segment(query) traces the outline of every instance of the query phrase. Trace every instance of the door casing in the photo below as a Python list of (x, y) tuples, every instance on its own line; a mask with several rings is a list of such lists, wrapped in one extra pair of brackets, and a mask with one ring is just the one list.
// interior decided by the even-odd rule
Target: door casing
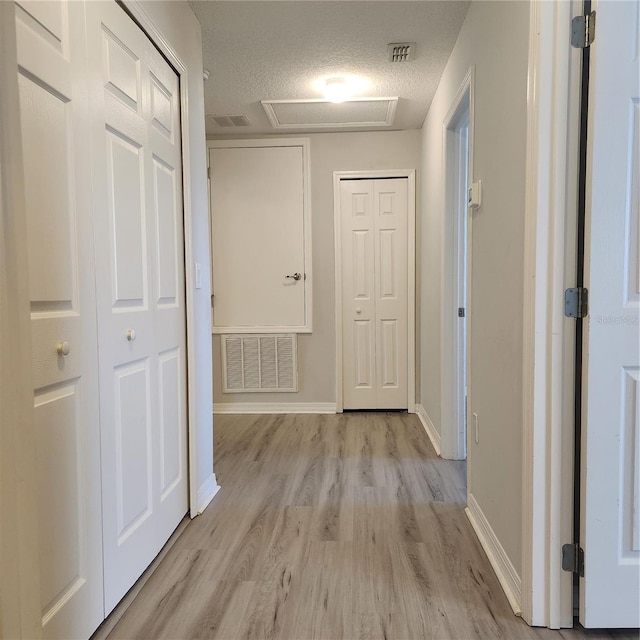
[(367, 171), (344, 171), (334, 172), (334, 239), (335, 261), (335, 317), (336, 339), (336, 413), (343, 413), (343, 345), (342, 264), (342, 248), (340, 206), (340, 181), (350, 179), (363, 179), (406, 178), (408, 182), (408, 201), (407, 224), (408, 245), (407, 258), (407, 283), (408, 287), (407, 304), (408, 329), (407, 334), (408, 366), (408, 378), (407, 409), (409, 413), (415, 413), (416, 343), (415, 334), (416, 303), (415, 296), (415, 170), (369, 170)]
[(525, 241), (523, 299), (522, 500), (522, 558), (520, 600), (522, 617), (528, 624), (556, 629), (573, 626), (572, 576), (561, 569), (561, 547), (572, 539), (573, 490), (573, 428), (562, 427), (573, 423), (573, 382), (575, 321), (564, 317), (564, 288), (575, 286), (575, 236), (578, 178), (579, 116), (581, 51), (570, 46), (569, 27), (572, 17), (582, 12), (582, 0), (573, 0), (565, 3), (531, 3), (527, 105), (527, 143), (525, 209)]
[[(472, 215), (466, 209), (467, 229), (466, 248), (461, 237), (464, 232), (462, 227), (458, 173), (460, 156), (457, 144), (458, 131), (462, 122), (468, 118), (468, 152), (467, 173), (469, 185), (473, 180), (474, 104), (475, 98), (475, 67), (472, 66), (468, 71), (443, 122), (443, 148), (445, 152), (445, 182), (443, 186), (445, 195), (445, 215), (442, 240), (441, 333), (442, 354), (441, 365), (441, 454), (443, 458), (461, 460), (466, 458), (466, 434), (465, 401), (464, 386), (467, 390), (467, 402), (466, 407), (470, 406), (471, 390), (469, 384), (469, 337), (471, 286), (471, 241)], [(461, 289), (464, 291), (465, 318), (460, 320), (457, 315)], [(460, 266), (466, 262), (466, 273), (462, 273)], [(466, 350), (464, 335), (466, 331)]]

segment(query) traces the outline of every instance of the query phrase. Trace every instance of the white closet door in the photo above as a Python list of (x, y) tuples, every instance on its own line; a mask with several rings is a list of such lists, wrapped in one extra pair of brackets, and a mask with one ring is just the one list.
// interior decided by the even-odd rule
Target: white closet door
[(154, 558), (187, 511), (186, 390), (185, 352), (186, 348), (180, 119), (178, 77), (145, 35), (115, 2), (88, 2), (87, 11), (88, 64), (92, 81), (90, 92), (95, 216), (102, 449), (105, 581), (105, 607), (108, 614)]
[(407, 261), (408, 241), (408, 188), (406, 179), (386, 179), (382, 180), (342, 180), (340, 185), (343, 292), (343, 404), (345, 409), (401, 409), (407, 407), (408, 393), (408, 319), (407, 315), (408, 293)]
[(87, 638), (103, 619), (100, 487), (100, 455), (95, 302), (86, 94), (82, 86), (86, 81), (83, 3), (51, 1), (46, 3), (22, 1), (16, 6), (20, 99), (28, 234), (34, 394), (40, 494), (39, 498), (41, 607), (44, 638)]
[(588, 143), (586, 258), (585, 280), (589, 291), (589, 315), (584, 324), (582, 457), (581, 464), (581, 521), (580, 544), (584, 551), (584, 575), (580, 579), (580, 622), (586, 627), (638, 627), (640, 623), (640, 335), (638, 326), (640, 319), (640, 2), (607, 2), (599, 1), (592, 6), (597, 15), (597, 37), (591, 46)]
[(340, 184), (340, 194), (343, 291), (343, 404), (345, 409), (377, 409), (376, 355), (375, 260), (374, 256), (375, 238), (375, 221), (373, 180), (342, 180)]
[(407, 179), (387, 179), (374, 181), (375, 263), (376, 346), (377, 402), (379, 409), (396, 409), (407, 408), (408, 394), (408, 350), (408, 314), (408, 240), (407, 236), (408, 198)]

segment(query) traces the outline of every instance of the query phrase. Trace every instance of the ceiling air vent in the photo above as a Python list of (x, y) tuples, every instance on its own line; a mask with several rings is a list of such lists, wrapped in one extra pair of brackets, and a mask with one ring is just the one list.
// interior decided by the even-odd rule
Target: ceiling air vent
[(214, 122), (217, 126), (222, 127), (245, 127), (250, 125), (250, 122), (246, 116), (242, 115), (211, 115), (207, 117)]
[(388, 58), (390, 62), (406, 62), (414, 59), (415, 55), (415, 42), (406, 42), (404, 43), (392, 43), (388, 44)]

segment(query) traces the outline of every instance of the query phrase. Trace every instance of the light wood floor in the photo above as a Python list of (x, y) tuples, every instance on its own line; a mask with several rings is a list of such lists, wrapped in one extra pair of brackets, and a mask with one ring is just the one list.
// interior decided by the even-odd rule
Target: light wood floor
[(533, 630), (514, 616), (464, 513), (465, 463), (438, 460), (416, 416), (404, 414), (357, 413), (321, 416), (215, 416), (215, 462), (220, 491), (204, 514), (189, 524), (111, 633), (108, 639), (263, 639), (312, 640), (524, 639), (637, 638), (637, 633)]

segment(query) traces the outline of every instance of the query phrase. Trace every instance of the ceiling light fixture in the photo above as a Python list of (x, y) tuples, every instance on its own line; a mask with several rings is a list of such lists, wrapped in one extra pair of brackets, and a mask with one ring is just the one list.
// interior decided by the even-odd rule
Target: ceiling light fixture
[(324, 89), (325, 95), (330, 102), (337, 103), (341, 103), (347, 100), (352, 96), (353, 92), (352, 88), (345, 77), (334, 77), (326, 80)]

